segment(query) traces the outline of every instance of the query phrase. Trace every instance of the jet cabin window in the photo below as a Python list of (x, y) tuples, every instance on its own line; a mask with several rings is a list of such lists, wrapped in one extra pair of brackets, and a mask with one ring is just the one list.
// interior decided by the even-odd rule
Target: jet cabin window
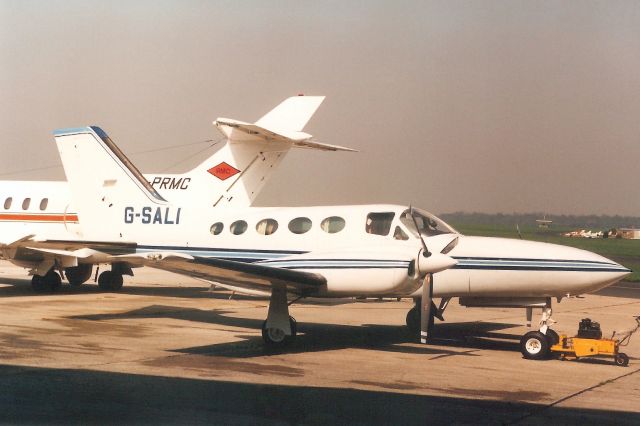
[(299, 217), (290, 221), (288, 227), (291, 232), (295, 234), (303, 234), (307, 232), (311, 229), (312, 222), (309, 218), (303, 217)]
[(4, 203), (4, 209), (7, 210), (11, 208), (12, 202), (12, 197), (7, 197)]
[(31, 199), (29, 198), (25, 198), (22, 204), (22, 209), (24, 210), (28, 210), (28, 207), (29, 209)]
[(42, 211), (46, 210), (46, 209), (48, 205), (48, 198), (43, 198), (40, 203), (39, 208)]
[(383, 213), (371, 213), (367, 216), (365, 229), (367, 233), (385, 236), (388, 235), (391, 227), (391, 224), (395, 215), (393, 212), (385, 212)]
[(247, 222), (243, 220), (239, 220), (231, 224), (230, 229), (231, 233), (235, 235), (240, 235), (244, 233), (247, 229)]
[(345, 225), (345, 221), (342, 217), (333, 216), (325, 219), (321, 222), (321, 229), (328, 233), (335, 233), (339, 232), (344, 229)]
[(273, 219), (264, 219), (256, 224), (256, 230), (259, 234), (264, 235), (270, 235), (276, 232), (278, 228), (278, 222)]

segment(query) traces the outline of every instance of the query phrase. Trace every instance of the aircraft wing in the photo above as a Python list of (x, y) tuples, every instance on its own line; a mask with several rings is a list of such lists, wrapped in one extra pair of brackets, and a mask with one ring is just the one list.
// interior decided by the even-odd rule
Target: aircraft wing
[(305, 272), (234, 261), (213, 258), (195, 257), (179, 253), (165, 253), (160, 252), (117, 256), (112, 259), (123, 261), (180, 274), (195, 278), (218, 282), (241, 289), (267, 291), (274, 287), (286, 288), (288, 292), (300, 295), (309, 295), (314, 293), (327, 283), (322, 275)]

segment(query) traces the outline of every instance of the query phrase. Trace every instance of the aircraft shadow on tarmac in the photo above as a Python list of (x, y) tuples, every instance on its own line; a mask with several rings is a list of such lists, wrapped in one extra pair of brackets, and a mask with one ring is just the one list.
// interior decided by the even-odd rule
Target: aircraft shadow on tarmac
[[(433, 354), (447, 356), (476, 356), (473, 352), (478, 349), (518, 351), (520, 335), (506, 333), (498, 331), (519, 326), (515, 324), (483, 322), (437, 323), (432, 345), (417, 345), (417, 337), (412, 336), (404, 326), (394, 326), (365, 324), (361, 326), (343, 325), (304, 322), (297, 325), (298, 334), (292, 344), (281, 350), (266, 349), (258, 332), (264, 320), (229, 316), (234, 312), (222, 310), (208, 310), (160, 305), (152, 305), (143, 308), (120, 313), (82, 315), (68, 317), (72, 319), (99, 321), (144, 318), (154, 318), (171, 319), (233, 327), (227, 331), (235, 333), (238, 341), (179, 349), (175, 352), (216, 356), (230, 356), (244, 358), (262, 356), (279, 351), (289, 353), (315, 352), (348, 348), (356, 348), (408, 353)], [(445, 349), (447, 346), (472, 350), (466, 351)], [(249, 329), (247, 333), (236, 328)]]
[(616, 424), (637, 424), (639, 414), (606, 410), (568, 408), (525, 401), (536, 401), (535, 393), (529, 396), (513, 395), (507, 392), (496, 400), (476, 399), (468, 395), (452, 396), (437, 396), (392, 392), (384, 388), (372, 390), (307, 386), (271, 385), (216, 380), (210, 377), (195, 379), (73, 369), (57, 369), (0, 365), (0, 383), (3, 393), (0, 403), (0, 423), (5, 424), (241, 424), (396, 424), (410, 425), (439, 424), (514, 424), (518, 423), (591, 424), (609, 424), (614, 418)]

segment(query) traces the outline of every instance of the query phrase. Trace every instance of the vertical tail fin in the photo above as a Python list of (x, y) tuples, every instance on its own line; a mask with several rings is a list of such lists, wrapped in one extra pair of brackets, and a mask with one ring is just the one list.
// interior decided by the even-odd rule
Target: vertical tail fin
[(125, 237), (122, 231), (122, 215), (127, 207), (132, 205), (163, 206), (167, 205), (167, 201), (154, 189), (140, 172), (101, 129), (97, 127), (84, 127), (86, 128), (56, 130), (54, 134), (72, 196), (73, 202), (77, 209), (85, 238), (105, 240), (118, 240)]

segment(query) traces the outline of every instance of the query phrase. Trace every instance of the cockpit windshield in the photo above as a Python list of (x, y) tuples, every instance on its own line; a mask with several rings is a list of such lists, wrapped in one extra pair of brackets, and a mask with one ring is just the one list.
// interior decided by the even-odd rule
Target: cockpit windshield
[(434, 215), (423, 210), (419, 209), (413, 208), (413, 218), (412, 218), (410, 209), (405, 210), (400, 217), (401, 221), (406, 227), (415, 237), (419, 237), (418, 231), (416, 229), (416, 223), (419, 231), (423, 236), (431, 236), (449, 233), (459, 233), (446, 223)]

